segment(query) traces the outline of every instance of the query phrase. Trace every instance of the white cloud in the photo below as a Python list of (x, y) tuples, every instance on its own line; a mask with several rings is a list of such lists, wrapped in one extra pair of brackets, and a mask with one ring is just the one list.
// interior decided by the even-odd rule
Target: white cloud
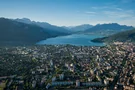
[(125, 25), (130, 25), (135, 26), (135, 11), (133, 10), (122, 10), (118, 11), (117, 10), (113, 11), (103, 11), (102, 15), (103, 14), (107, 17), (105, 18), (109, 18), (107, 19), (113, 21), (111, 22), (115, 22)]
[(129, 26), (131, 25), (135, 27), (135, 17), (132, 17), (132, 18), (119, 21), (119, 23), (126, 25), (130, 25)]
[(96, 14), (96, 12), (88, 11), (84, 13), (88, 14)]
[(135, 0), (121, 0), (123, 4), (124, 3), (130, 3), (134, 1)]
[(103, 13), (109, 17), (116, 18), (129, 18), (130, 20), (131, 17), (135, 17), (135, 15), (134, 11), (130, 10), (127, 10), (123, 11), (103, 11)]
[(98, 9), (100, 7), (90, 7), (93, 9)]
[(114, 8), (117, 10), (122, 11), (124, 9), (120, 8)]
[(94, 10), (101, 9), (111, 8), (107, 6), (103, 6), (101, 7), (91, 7), (91, 9), (96, 9)]

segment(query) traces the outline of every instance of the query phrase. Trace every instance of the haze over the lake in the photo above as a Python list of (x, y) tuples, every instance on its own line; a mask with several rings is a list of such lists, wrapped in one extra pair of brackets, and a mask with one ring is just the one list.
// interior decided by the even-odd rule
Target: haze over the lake
[(58, 37), (54, 38), (50, 38), (46, 40), (41, 41), (36, 44), (41, 45), (46, 45), (44, 44), (49, 45), (64, 45), (65, 44), (66, 45), (67, 44), (79, 46), (103, 46), (106, 44), (102, 43), (91, 42), (91, 40), (95, 38), (100, 38), (104, 36), (98, 35), (94, 35), (90, 34), (92, 35), (80, 34), (73, 34), (71, 35)]
[(130, 25), (135, 26), (135, 0), (0, 0), (0, 8), (1, 14), (0, 12), (0, 17), (13, 18), (13, 19), (18, 18), (25, 18), (23, 17), (29, 18), (32, 20), (46, 22), (50, 23), (54, 25), (63, 26), (70, 26), (84, 24), (90, 24), (94, 25), (100, 23), (117, 23), (126, 25)]

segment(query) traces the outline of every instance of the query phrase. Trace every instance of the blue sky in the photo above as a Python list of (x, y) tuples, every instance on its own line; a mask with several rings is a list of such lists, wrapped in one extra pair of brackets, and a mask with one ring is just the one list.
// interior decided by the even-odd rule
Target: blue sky
[(13, 18), (13, 19), (18, 18), (28, 18), (35, 21), (47, 22), (54, 25), (63, 26), (73, 26), (83, 24), (90, 24), (95, 25), (101, 23), (99, 24), (106, 23), (117, 23), (126, 25), (130, 25), (135, 26), (135, 0), (0, 0), (0, 17)]

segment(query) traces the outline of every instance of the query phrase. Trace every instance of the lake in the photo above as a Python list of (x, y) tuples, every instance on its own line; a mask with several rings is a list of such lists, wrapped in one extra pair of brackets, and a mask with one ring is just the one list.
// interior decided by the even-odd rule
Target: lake
[(79, 46), (103, 46), (106, 44), (100, 43), (91, 42), (91, 40), (97, 38), (102, 37), (104, 37), (100, 35), (86, 34), (73, 34), (71, 35), (65, 36), (61, 36), (53, 38), (51, 38), (41, 41), (36, 44), (41, 45), (45, 45), (43, 44), (52, 45), (56, 45), (67, 44)]

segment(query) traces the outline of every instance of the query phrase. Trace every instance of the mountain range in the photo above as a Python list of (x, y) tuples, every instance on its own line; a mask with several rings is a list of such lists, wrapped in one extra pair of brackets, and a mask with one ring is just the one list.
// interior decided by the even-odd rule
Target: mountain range
[(121, 32), (120, 32), (116, 34), (105, 37), (101, 38), (97, 38), (91, 41), (96, 42), (103, 42), (110, 43), (118, 41), (121, 42), (135, 42), (135, 29), (130, 30)]
[(54, 33), (52, 32), (56, 31), (60, 33), (67, 33), (65, 34), (69, 33), (68, 34), (76, 33), (80, 32), (78, 33), (91, 33), (96, 34), (109, 35), (117, 33), (123, 31), (130, 30), (134, 28), (133, 26), (122, 25), (115, 23), (99, 24), (95, 25), (95, 26), (88, 24), (84, 24), (76, 26), (61, 26), (63, 27), (52, 25), (46, 22), (41, 22), (31, 21), (30, 19), (26, 18), (18, 19), (20, 18), (14, 20), (16, 21), (28, 24), (33, 24), (41, 27), (46, 29), (50, 29), (50, 33)]
[(79, 33), (77, 32), (82, 33), (87, 33), (98, 34), (107, 35), (111, 35), (119, 32), (133, 29), (135, 27), (125, 25), (121, 25), (116, 23), (100, 24), (95, 25), (95, 26), (88, 24), (84, 24), (76, 26), (61, 26), (63, 27), (52, 25), (46, 22), (41, 22), (31, 21), (30, 19), (26, 18), (19, 19), (19, 18), (17, 19), (13, 19), (16, 21), (28, 24), (33, 24), (41, 27), (46, 29), (50, 29), (50, 33), (54, 33), (54, 31), (56, 35), (56, 32), (59, 34), (63, 33), (68, 34)]
[(0, 18), (0, 45), (9, 45), (7, 44), (11, 45), (9, 44), (18, 45), (34, 44), (37, 43), (39, 41), (44, 40), (48, 38), (64, 35), (68, 35), (68, 33), (59, 32), (54, 30), (52, 31), (54, 32), (50, 31), (53, 29), (44, 28), (41, 27), (37, 25), (33, 24), (28, 24), (20, 22), (18, 22), (14, 20), (2, 18)]
[(67, 29), (73, 32), (84, 32), (84, 31), (93, 27), (93, 25), (87, 24), (82, 24), (84, 25), (72, 26), (68, 26), (70, 27), (64, 26), (62, 27), (66, 29)]
[(133, 29), (135, 27), (132, 26), (120, 25), (116, 23), (110, 23), (108, 24), (98, 24), (95, 26), (93, 26), (93, 27), (86, 30), (84, 31), (87, 33), (101, 34), (104, 35), (110, 35), (120, 32)]
[(134, 28), (132, 26), (120, 25), (116, 23), (103, 24), (99, 24), (94, 26), (92, 25), (86, 24), (75, 26), (69, 26), (71, 27), (63, 26), (63, 27), (52, 25), (46, 22), (41, 22), (31, 21), (31, 20), (26, 18), (18, 19), (12, 19), (0, 18), (0, 45), (14, 44), (19, 45), (35, 44), (36, 43), (39, 41), (54, 37), (68, 35), (76, 33), (87, 33), (102, 34), (106, 35), (105, 34), (109, 35), (120, 32), (132, 29)]
[(28, 24), (31, 24), (39, 26), (43, 28), (51, 30), (48, 32), (56, 34), (57, 32), (58, 36), (60, 34), (71, 34), (71, 31), (68, 30), (64, 28), (58, 26), (52, 25), (46, 22), (41, 22), (31, 21), (31, 20), (27, 18), (21, 18), (23, 19), (16, 18), (18, 19), (13, 19), (16, 21)]

